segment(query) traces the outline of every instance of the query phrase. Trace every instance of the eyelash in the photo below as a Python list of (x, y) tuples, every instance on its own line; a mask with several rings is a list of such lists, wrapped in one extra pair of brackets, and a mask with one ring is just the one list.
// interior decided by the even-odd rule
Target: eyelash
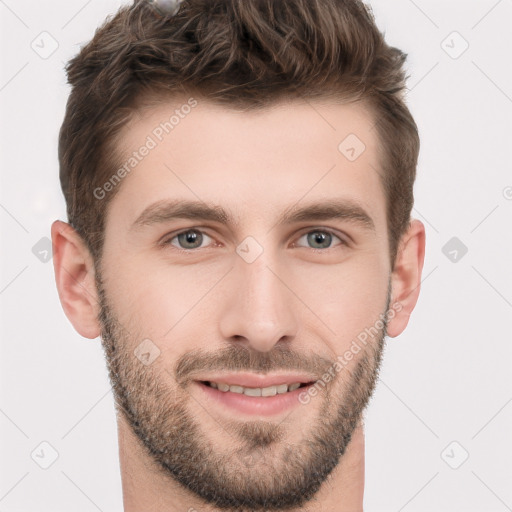
[[(299, 239), (306, 235), (319, 232), (322, 233), (326, 233), (338, 239), (340, 242), (339, 246), (347, 246), (349, 245), (346, 240), (345, 240), (335, 232), (329, 229), (318, 227), (320, 228), (314, 228), (301, 234)], [(175, 239), (181, 234), (189, 232), (198, 232), (208, 237), (214, 239), (202, 230), (198, 228), (193, 227), (181, 231), (168, 238), (164, 239), (165, 240), (160, 244), (164, 246), (174, 245), (170, 242)], [(186, 249), (179, 247), (174, 246), (176, 250), (187, 252), (191, 252), (198, 251), (202, 247), (191, 249)], [(334, 246), (323, 249), (313, 248), (308, 248), (314, 252), (325, 252), (331, 249), (333, 249), (338, 246)]]

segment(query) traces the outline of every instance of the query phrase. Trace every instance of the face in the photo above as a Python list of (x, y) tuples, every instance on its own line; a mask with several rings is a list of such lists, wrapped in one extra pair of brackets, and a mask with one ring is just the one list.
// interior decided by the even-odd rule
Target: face
[[(224, 509), (280, 509), (302, 505), (310, 500), (340, 461), (373, 390), (380, 362), (390, 298), (390, 276), (385, 197), (378, 172), (380, 159), (372, 118), (360, 105), (292, 102), (257, 112), (241, 113), (198, 100), (193, 108), (182, 108), (188, 100), (144, 110), (125, 128), (121, 140), (126, 162), (138, 151), (137, 162), (121, 181), (107, 212), (103, 259), (96, 269), (102, 340), (121, 418), (131, 428), (161, 476), (171, 478), (211, 504)], [(161, 129), (178, 107), (182, 115), (170, 130)]]

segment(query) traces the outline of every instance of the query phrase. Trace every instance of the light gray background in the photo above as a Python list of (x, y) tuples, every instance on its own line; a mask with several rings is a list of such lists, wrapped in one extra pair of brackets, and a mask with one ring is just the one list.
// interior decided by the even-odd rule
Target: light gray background
[[(512, 273), (512, 175), (511, 164), (512, 78), (510, 49), (512, 45), (512, 0), (392, 0), (370, 2), (388, 42), (408, 52), (409, 85), (408, 102), (419, 126), (422, 142), (414, 215), (425, 222), (428, 242), (422, 293), (407, 330), (398, 338), (389, 340), (379, 385), (366, 414), (367, 429), (365, 510), (369, 512), (458, 511), (512, 511), (512, 398), (511, 367)], [(67, 220), (58, 178), (57, 139), (68, 93), (63, 66), (93, 34), (96, 27), (122, 3), (114, 0), (26, 1), (0, 0), (2, 59), (0, 82), (1, 130), (1, 257), (0, 294), (2, 318), (0, 422), (1, 439), (0, 512), (33, 511), (122, 511), (122, 502), (114, 406), (99, 340), (86, 340), (76, 333), (62, 311), (55, 286), (52, 261), (42, 262), (33, 251), (44, 257), (44, 237), (50, 237), (50, 225), (56, 218)], [(59, 44), (57, 51), (43, 60), (30, 46), (49, 51), (52, 41), (41, 33), (46, 30)], [(455, 246), (442, 249), (455, 236), (469, 249), (465, 255)], [(38, 465), (50, 462), (51, 453), (44, 440), (58, 452), (58, 459), (46, 470)]]

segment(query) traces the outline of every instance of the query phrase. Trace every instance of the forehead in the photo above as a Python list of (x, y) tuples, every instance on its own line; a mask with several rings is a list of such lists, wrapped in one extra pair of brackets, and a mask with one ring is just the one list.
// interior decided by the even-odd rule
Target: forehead
[(117, 147), (121, 156), (118, 168), (124, 167), (123, 177), (117, 185), (120, 189), (112, 202), (108, 216), (128, 228), (144, 209), (154, 202), (179, 198), (221, 204), (242, 222), (244, 216), (253, 221), (267, 215), (269, 220), (294, 204), (303, 201), (308, 203), (332, 199), (354, 199), (376, 217), (385, 215), (385, 200), (380, 175), (380, 152), (373, 117), (363, 105), (299, 100), (279, 104), (257, 111), (240, 111), (199, 99), (184, 97), (139, 110), (121, 132)]

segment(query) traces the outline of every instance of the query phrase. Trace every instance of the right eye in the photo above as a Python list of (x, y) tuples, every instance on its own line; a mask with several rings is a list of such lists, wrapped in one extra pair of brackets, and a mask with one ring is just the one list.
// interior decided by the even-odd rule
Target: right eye
[(202, 243), (206, 238), (211, 240), (211, 238), (201, 230), (190, 228), (186, 230), (173, 235), (172, 237), (168, 238), (161, 243), (164, 245), (172, 245), (182, 250), (192, 250), (200, 248)]

